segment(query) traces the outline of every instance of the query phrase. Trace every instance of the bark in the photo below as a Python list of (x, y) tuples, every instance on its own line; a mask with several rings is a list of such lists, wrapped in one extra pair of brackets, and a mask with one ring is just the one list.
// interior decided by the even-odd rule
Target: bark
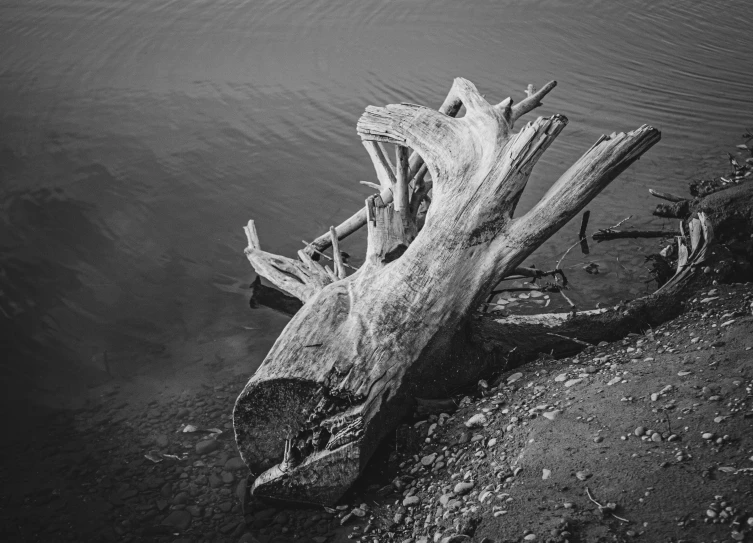
[[(568, 122), (561, 114), (535, 120), (514, 133), (514, 121), (540, 103), (541, 91), (514, 107), (510, 98), (496, 105), (489, 104), (468, 80), (456, 79), (451, 93), (465, 105), (467, 115), (458, 119), (411, 103), (367, 108), (357, 125), (362, 140), (397, 145), (396, 181), (389, 180), (396, 205), (388, 205), (385, 190), (365, 200), (368, 247), (365, 262), (355, 274), (340, 279), (301, 250), (297, 261), (261, 251), (253, 220), (246, 229), (249, 245), (245, 253), (257, 272), (304, 302), (237, 399), (234, 414), (236, 440), (243, 459), (257, 476), (251, 491), (256, 496), (288, 501), (328, 504), (335, 502), (358, 477), (382, 438), (394, 428), (409, 409), (414, 396), (436, 399), (499, 362), (496, 347), (484, 348), (484, 341), (467, 350), (473, 335), (471, 314), (499, 281), (520, 266), (524, 259), (576, 214), (626, 168), (661, 138), (658, 130), (648, 127), (603, 137), (574, 164), (527, 214), (513, 220), (513, 213), (535, 163)], [(416, 187), (406, 189), (412, 166), (406, 165), (407, 148), (412, 148), (425, 162), (432, 181), (432, 201), (420, 232), (410, 204)]]

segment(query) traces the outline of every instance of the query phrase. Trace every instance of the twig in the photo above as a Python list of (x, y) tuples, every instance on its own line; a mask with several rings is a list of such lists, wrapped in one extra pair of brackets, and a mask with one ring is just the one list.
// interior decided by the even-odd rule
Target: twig
[(566, 300), (569, 303), (571, 307), (575, 307), (575, 304), (566, 296), (562, 290), (559, 291), (559, 292)]
[(684, 201), (686, 199), (676, 195), (669, 193), (660, 192), (649, 188), (649, 192), (652, 196), (668, 201), (676, 203)]
[[(317, 254), (329, 260), (334, 262), (333, 258), (332, 258), (316, 249), (309, 243), (302, 239), (302, 243), (308, 247), (306, 248), (311, 250)], [(359, 269), (348, 264), (344, 263), (344, 266), (353, 270), (356, 271)]]
[(616, 230), (609, 228), (611, 229), (601, 229), (592, 235), (592, 239), (598, 242), (616, 239), (633, 238), (660, 238), (677, 236), (681, 234), (679, 231), (659, 230)]
[(563, 261), (569, 252), (575, 247), (581, 244), (581, 240), (579, 238), (579, 240), (569, 247), (562, 256), (556, 264), (555, 268), (558, 269), (560, 268)]
[(574, 338), (554, 333), (547, 333), (547, 335), (549, 335), (569, 340), (576, 343), (584, 346), (589, 347), (594, 346), (591, 343)]
[(579, 235), (579, 239), (582, 240), (586, 238), (586, 232), (590, 216), (590, 212), (591, 211), (587, 210), (583, 212), (582, 220)]
[(630, 522), (629, 520), (622, 518), (616, 515), (612, 512), (613, 507), (609, 506), (605, 506), (601, 504), (593, 498), (588, 487), (586, 487), (586, 491), (589, 499), (598, 506), (601, 512), (608, 512), (615, 518), (626, 523)]

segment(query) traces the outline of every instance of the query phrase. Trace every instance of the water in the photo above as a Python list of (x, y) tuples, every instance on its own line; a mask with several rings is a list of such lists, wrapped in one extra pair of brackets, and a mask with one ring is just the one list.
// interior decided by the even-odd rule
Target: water
[[(241, 383), (254, 370), (287, 320), (269, 310), (249, 310), (247, 285), (254, 275), (244, 257), (243, 224), (255, 218), (264, 249), (290, 256), (309, 240), (353, 213), (369, 193), (358, 181), (375, 177), (354, 127), (366, 105), (406, 101), (438, 106), (457, 75), (471, 79), (490, 100), (521, 98), (528, 83), (561, 82), (537, 114), (563, 113), (571, 123), (538, 165), (520, 207), (525, 210), (601, 134), (651, 124), (663, 130), (663, 140), (592, 203), (591, 228), (605, 227), (631, 214), (633, 227), (669, 226), (651, 215), (647, 187), (683, 193), (688, 180), (719, 172), (745, 127), (753, 125), (753, 36), (748, 1), (477, 1), (473, 2), (352, 0), (287, 1), (201, 0), (0, 0), (0, 266), (4, 359), (0, 369), (6, 397), (65, 406), (109, 381), (139, 382), (148, 390), (210, 379), (220, 371), (237, 372)], [(568, 295), (584, 307), (644, 293), (640, 251), (657, 243), (626, 241), (593, 248), (589, 257), (573, 250), (565, 263), (575, 287)], [(550, 267), (574, 240), (578, 224), (570, 224), (531, 259), (540, 267)], [(363, 254), (363, 235), (343, 242), (350, 254)], [(604, 272), (592, 277), (581, 269), (594, 260)]]

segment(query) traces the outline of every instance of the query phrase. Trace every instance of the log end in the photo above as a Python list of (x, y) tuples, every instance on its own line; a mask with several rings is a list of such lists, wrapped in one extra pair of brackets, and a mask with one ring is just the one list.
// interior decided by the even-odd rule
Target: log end
[(236, 400), (233, 415), (233, 420), (236, 442), (242, 458), (253, 474), (258, 474), (283, 460), (286, 440), (299, 433), (320, 397), (319, 384), (312, 381), (292, 379), (277, 379), (258, 382), (252, 378)]
[(251, 488), (251, 494), (255, 497), (268, 501), (305, 504), (332, 505), (351, 487), (362, 471), (360, 439), (332, 451), (325, 450), (309, 456), (299, 465), (284, 472), (278, 464), (258, 476)]

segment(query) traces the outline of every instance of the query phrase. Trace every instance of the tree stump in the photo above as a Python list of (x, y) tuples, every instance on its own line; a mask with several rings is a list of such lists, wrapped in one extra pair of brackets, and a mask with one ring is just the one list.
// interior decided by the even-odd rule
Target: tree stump
[[(313, 260), (311, 251), (322, 251), (324, 244), (300, 252), (297, 260), (262, 252), (253, 221), (246, 228), (249, 245), (245, 252), (256, 271), (303, 302), (237, 400), (234, 412), (236, 440), (243, 459), (257, 477), (252, 488), (253, 495), (282, 501), (333, 504), (359, 476), (381, 439), (399, 423), (415, 397), (440, 398), (451, 389), (478, 376), (479, 364), (458, 363), (464, 355), (456, 350), (457, 338), (470, 335), (470, 316), (498, 282), (576, 214), (627, 167), (660, 139), (660, 131), (645, 125), (632, 132), (604, 136), (556, 181), (546, 194), (525, 216), (512, 217), (535, 163), (568, 122), (561, 114), (534, 120), (515, 133), (512, 126), (524, 114), (540, 104), (541, 98), (555, 86), (553, 82), (515, 106), (509, 98), (495, 105), (488, 103), (468, 80), (458, 78), (446, 103), (462, 103), (467, 113), (461, 118), (414, 104), (367, 107), (356, 127), (375, 165), (381, 191), (366, 200), (363, 212), (369, 236), (365, 263), (349, 277), (337, 249), (333, 253), (334, 271)], [(388, 159), (384, 144), (396, 145), (394, 166)], [(331, 229), (329, 242), (336, 244), (342, 233)], [(430, 204), (423, 220), (418, 217), (430, 193)]]

